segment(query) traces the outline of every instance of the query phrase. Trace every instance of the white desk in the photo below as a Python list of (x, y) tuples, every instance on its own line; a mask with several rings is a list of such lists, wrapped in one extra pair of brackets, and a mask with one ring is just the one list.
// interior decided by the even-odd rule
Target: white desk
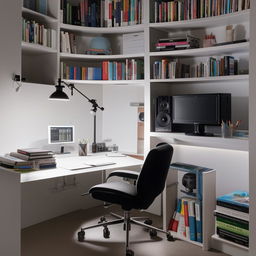
[[(142, 165), (143, 161), (133, 158), (127, 156), (123, 157), (111, 157), (104, 154), (94, 154), (96, 155), (83, 157), (74, 156), (59, 158), (57, 158), (57, 168), (37, 171), (22, 174), (17, 172), (12, 171), (0, 170), (0, 255), (9, 256), (20, 256), (21, 246), (21, 189), (22, 183), (32, 182), (36, 182), (44, 180), (73, 175), (83, 175), (87, 173), (97, 172), (101, 172), (105, 173), (106, 170), (112, 170), (133, 167)], [(78, 161), (84, 163), (93, 162), (97, 163), (102, 162), (109, 162), (116, 163), (110, 165), (87, 168), (88, 169), (70, 170), (58, 167), (67, 161), (74, 162)]]

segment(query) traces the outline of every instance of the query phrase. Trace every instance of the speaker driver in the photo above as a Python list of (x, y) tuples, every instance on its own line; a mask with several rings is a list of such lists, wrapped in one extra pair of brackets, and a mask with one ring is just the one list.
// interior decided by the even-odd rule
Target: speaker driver
[(156, 120), (157, 124), (161, 127), (168, 127), (166, 126), (170, 125), (171, 119), (169, 114), (164, 112), (159, 112), (161, 113), (158, 113)]

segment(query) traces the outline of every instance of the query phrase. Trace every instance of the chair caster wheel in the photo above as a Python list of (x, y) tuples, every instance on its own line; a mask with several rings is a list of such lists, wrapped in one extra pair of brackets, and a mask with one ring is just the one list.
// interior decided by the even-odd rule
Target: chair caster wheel
[(144, 224), (148, 225), (152, 225), (153, 223), (154, 222), (150, 219), (146, 219), (144, 222)]
[(77, 235), (78, 235), (78, 240), (79, 242), (83, 242), (85, 237), (85, 233), (82, 229), (81, 231), (79, 231)]
[(110, 238), (110, 232), (108, 228), (106, 226), (103, 230), (103, 237), (106, 239)]
[(104, 222), (106, 222), (106, 220), (105, 216), (102, 216), (98, 222), (98, 224), (100, 224)]
[(168, 235), (166, 236), (168, 241), (170, 241), (174, 242), (175, 241), (174, 237), (170, 234), (166, 234)]
[(134, 256), (134, 252), (133, 251), (128, 249), (127, 251), (126, 249), (126, 256)]
[(153, 238), (157, 236), (157, 231), (153, 229), (150, 229), (149, 234), (151, 238)]

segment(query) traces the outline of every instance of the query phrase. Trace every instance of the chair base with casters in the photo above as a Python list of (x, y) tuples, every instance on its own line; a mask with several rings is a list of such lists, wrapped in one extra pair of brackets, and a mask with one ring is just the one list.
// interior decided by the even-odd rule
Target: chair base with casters
[(130, 217), (130, 212), (128, 211), (124, 211), (124, 217), (114, 213), (111, 213), (111, 215), (118, 219), (110, 221), (102, 220), (102, 222), (95, 225), (90, 226), (82, 228), (81, 229), (78, 233), (78, 241), (81, 242), (85, 241), (85, 231), (90, 229), (99, 227), (103, 227), (103, 237), (106, 239), (110, 238), (110, 232), (108, 228), (108, 226), (109, 226), (122, 223), (124, 224), (123, 228), (126, 233), (126, 237), (125, 246), (126, 256), (133, 256), (134, 252), (133, 251), (129, 249), (129, 232), (131, 229), (131, 224), (134, 224), (145, 228), (149, 231), (149, 235), (152, 239), (156, 237), (157, 236), (157, 232), (163, 233), (165, 234), (168, 241), (174, 241), (174, 239), (170, 232), (164, 230), (145, 223), (138, 220), (139, 219), (146, 219), (143, 217)]
[(125, 245), (126, 255), (129, 256), (134, 255), (133, 251), (129, 249), (129, 232), (131, 228), (131, 224), (139, 225), (149, 230), (149, 234), (152, 238), (156, 236), (158, 232), (165, 233), (168, 241), (175, 241), (169, 232), (155, 227), (130, 216), (130, 212), (132, 209), (143, 210), (147, 209), (153, 202), (156, 197), (161, 194), (164, 188), (173, 152), (172, 146), (165, 144), (163, 145), (157, 146), (149, 152), (140, 173), (136, 173), (129, 171), (116, 171), (109, 175), (109, 177), (114, 176), (119, 176), (119, 177), (136, 179), (136, 183), (133, 184), (125, 182), (116, 181), (108, 182), (93, 186), (89, 191), (89, 193), (93, 198), (107, 203), (120, 205), (124, 212), (124, 217), (114, 214), (112, 215), (118, 219), (110, 221), (101, 220), (103, 221), (95, 225), (83, 228), (78, 233), (78, 240), (82, 242), (85, 240), (85, 230), (86, 230), (98, 227), (103, 227), (103, 235), (106, 239), (110, 237), (108, 226), (123, 223), (123, 227), (126, 232), (126, 240)]

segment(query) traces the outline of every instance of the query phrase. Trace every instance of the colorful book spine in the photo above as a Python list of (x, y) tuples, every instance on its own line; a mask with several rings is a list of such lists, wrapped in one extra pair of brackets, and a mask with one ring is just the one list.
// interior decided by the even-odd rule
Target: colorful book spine
[(197, 242), (201, 242), (201, 243), (203, 242), (202, 235), (203, 237), (202, 230), (202, 212), (201, 203), (200, 201), (196, 201), (195, 203), (195, 207), (196, 223), (196, 230)]
[(196, 225), (195, 208), (195, 201), (193, 200), (189, 200), (188, 203), (189, 222), (190, 238), (191, 241), (197, 241), (196, 232)]

